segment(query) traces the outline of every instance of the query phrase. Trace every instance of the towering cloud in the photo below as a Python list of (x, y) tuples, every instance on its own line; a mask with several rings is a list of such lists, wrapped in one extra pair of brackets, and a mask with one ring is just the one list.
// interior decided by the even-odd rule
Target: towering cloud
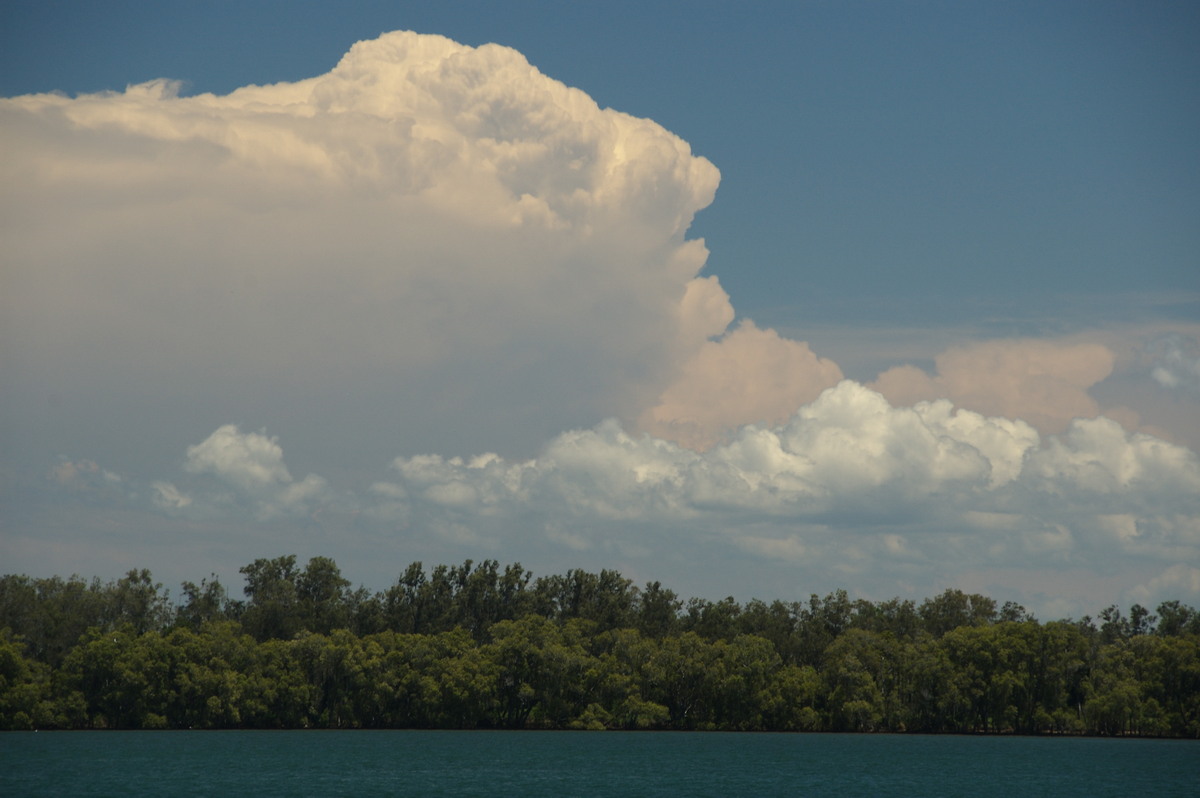
[[(352, 412), (382, 426), (401, 404), (406, 432), (455, 447), (479, 440), (509, 446), (611, 413), (631, 417), (663, 389), (681, 362), (724, 329), (733, 315), (726, 301), (691, 301), (698, 291), (720, 292), (712, 277), (695, 282), (707, 256), (702, 242), (684, 239), (692, 216), (713, 199), (719, 172), (683, 141), (651, 121), (600, 108), (587, 95), (542, 75), (514, 50), (494, 45), (471, 49), (439, 37), (400, 32), (356, 44), (330, 73), (297, 83), (245, 87), (225, 96), (178, 96), (178, 85), (161, 79), (113, 93), (80, 96), (36, 95), (0, 101), (6, 144), (0, 158), (7, 285), (1, 305), (12, 337), (4, 352), (35, 386), (66, 395), (57, 381), (67, 372), (94, 397), (71, 408), (111, 426), (129, 392), (157, 385), (198, 405), (224, 402), (240, 417), (268, 418), (272, 409), (264, 396), (288, 396), (287, 411), (301, 417)], [(372, 398), (339, 403), (336, 397), (366, 388)], [(35, 401), (30, 389), (14, 399)]]

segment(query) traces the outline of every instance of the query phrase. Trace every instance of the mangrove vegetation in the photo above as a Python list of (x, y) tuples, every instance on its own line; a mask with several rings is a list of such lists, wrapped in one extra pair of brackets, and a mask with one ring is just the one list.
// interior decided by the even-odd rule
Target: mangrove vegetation
[(1108, 607), (1095, 618), (1041, 622), (1020, 606), (953, 589), (919, 602), (851, 600), (844, 590), (802, 602), (683, 599), (656, 581), (639, 587), (613, 570), (537, 577), (517, 564), (411, 565), (382, 593), (353, 588), (332, 559), (317, 556), (300, 568), (294, 556), (257, 560), (243, 568), (244, 597), (234, 599), (216, 577), (183, 585), (177, 602), (143, 569), (111, 581), (0, 576), (0, 729), (351, 728), (643, 729), (1134, 735), (1200, 738), (1200, 612), (1175, 600), (1154, 609)]

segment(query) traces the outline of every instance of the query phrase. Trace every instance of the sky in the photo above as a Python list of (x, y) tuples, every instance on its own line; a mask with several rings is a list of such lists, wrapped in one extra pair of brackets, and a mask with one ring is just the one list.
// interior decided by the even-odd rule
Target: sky
[(260, 557), (331, 555), (353, 583), (384, 590), (411, 563), (520, 562), (537, 575), (613, 567), (639, 584), (656, 579), (684, 596), (798, 600), (839, 589), (869, 600), (930, 597), (952, 587), (1021, 603), (1043, 618), (1080, 617), (1114, 604), (1200, 603), (1200, 159), (1194, 140), (1200, 125), (1200, 9), (1174, 3), (382, 3), (8, 2), (0, 13), (0, 573), (113, 577), (144, 566), (169, 588), (216, 573), (236, 594), (240, 567)]

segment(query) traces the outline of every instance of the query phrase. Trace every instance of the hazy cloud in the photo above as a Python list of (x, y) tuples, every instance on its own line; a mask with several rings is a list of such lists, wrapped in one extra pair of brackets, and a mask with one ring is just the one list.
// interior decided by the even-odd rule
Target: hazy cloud
[(937, 356), (935, 376), (911, 365), (894, 367), (879, 375), (871, 385), (895, 403), (906, 404), (926, 399), (947, 398), (959, 405), (981, 413), (1023, 419), (1043, 432), (1061, 432), (1072, 419), (1096, 417), (1101, 410), (1087, 390), (1112, 374), (1115, 362), (1115, 355), (1103, 345), (1090, 343), (1067, 343), (1044, 340), (1024, 339), (985, 341), (951, 348)]
[(785, 339), (773, 330), (762, 330), (749, 321), (745, 321), (719, 339), (706, 342), (681, 366), (679, 377), (660, 396), (658, 403), (643, 413), (639, 419), (639, 429), (693, 448), (707, 448), (738, 427), (752, 423), (777, 424), (787, 419), (797, 407), (816, 398), (821, 391), (837, 383), (844, 376), (836, 364), (813, 353), (806, 343)]
[(1149, 345), (1148, 350), (1153, 360), (1151, 375), (1158, 384), (1166, 388), (1194, 394), (1200, 393), (1200, 342), (1195, 337), (1179, 334), (1167, 334), (1157, 338)]
[(1167, 568), (1144, 584), (1138, 586), (1127, 593), (1128, 602), (1137, 602), (1154, 609), (1163, 600), (1179, 600), (1180, 596), (1191, 597), (1200, 596), (1200, 569), (1186, 563), (1178, 563)]

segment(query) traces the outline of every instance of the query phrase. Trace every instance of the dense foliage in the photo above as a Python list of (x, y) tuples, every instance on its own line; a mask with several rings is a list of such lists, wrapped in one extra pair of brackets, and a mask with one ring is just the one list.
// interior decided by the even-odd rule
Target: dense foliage
[(332, 560), (317, 556), (300, 569), (294, 556), (258, 560), (243, 568), (245, 600), (231, 599), (217, 578), (184, 585), (177, 605), (144, 569), (114, 581), (0, 576), (0, 728), (602, 728), (1130, 734), (1200, 737), (1200, 612), (1178, 602), (1164, 602), (1155, 615), (1135, 604), (1126, 616), (1112, 606), (1094, 620), (1038, 622), (1019, 606), (952, 589), (921, 603), (851, 601), (843, 591), (797, 603), (682, 600), (656, 581), (639, 588), (614, 571), (577, 571), (535, 579), (519, 565), (409, 566), (386, 592), (354, 591)]

